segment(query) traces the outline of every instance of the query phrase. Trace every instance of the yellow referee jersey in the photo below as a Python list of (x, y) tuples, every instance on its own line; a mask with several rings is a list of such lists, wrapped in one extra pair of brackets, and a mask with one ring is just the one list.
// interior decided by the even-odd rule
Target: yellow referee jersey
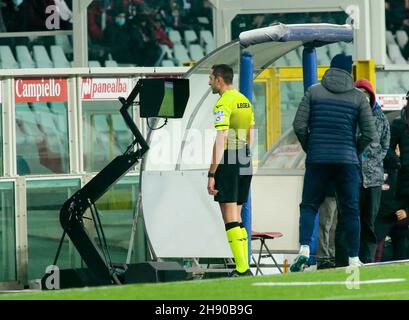
[(227, 144), (224, 149), (239, 149), (243, 147), (246, 142), (247, 134), (251, 126), (256, 124), (255, 123), (253, 107), (247, 98), (241, 93), (235, 89), (231, 89), (224, 92), (215, 105), (213, 111), (215, 119), (214, 123), (216, 130), (229, 130)]

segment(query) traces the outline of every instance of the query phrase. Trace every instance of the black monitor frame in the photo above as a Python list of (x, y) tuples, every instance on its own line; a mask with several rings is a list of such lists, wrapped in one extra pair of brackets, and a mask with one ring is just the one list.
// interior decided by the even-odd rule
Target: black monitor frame
[[(188, 101), (190, 92), (189, 85), (189, 79), (177, 78), (144, 78), (139, 80), (140, 86), (140, 118), (149, 118), (153, 117), (158, 118), (175, 119), (179, 119), (183, 117)], [(173, 88), (171, 94), (172, 102), (174, 109), (172, 115), (161, 115), (160, 113), (161, 107), (166, 97), (165, 87), (167, 83), (171, 83)]]

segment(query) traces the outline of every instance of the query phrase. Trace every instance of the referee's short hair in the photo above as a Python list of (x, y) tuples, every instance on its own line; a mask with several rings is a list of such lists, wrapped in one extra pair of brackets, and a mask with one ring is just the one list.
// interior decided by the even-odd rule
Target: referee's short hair
[(228, 85), (232, 84), (233, 80), (233, 68), (226, 64), (216, 64), (212, 66), (213, 74), (216, 77), (220, 76), (224, 81), (227, 85)]

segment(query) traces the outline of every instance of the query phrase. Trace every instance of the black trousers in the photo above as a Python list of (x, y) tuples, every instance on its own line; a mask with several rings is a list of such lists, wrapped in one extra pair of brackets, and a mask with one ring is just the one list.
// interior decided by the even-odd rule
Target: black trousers
[(377, 243), (377, 239), (375, 231), (375, 222), (379, 211), (381, 198), (382, 190), (381, 186), (377, 187), (361, 188), (360, 199), (360, 208), (361, 230), (359, 257), (363, 263), (369, 263), (374, 262), (375, 255)]
[[(404, 260), (409, 259), (409, 243), (408, 239), (409, 233), (408, 229), (409, 219), (407, 218), (403, 220), (399, 221), (389, 218), (379, 217), (376, 221), (375, 226), (375, 230), (378, 241), (378, 245), (385, 239), (388, 234), (391, 238), (392, 242), (392, 254), (388, 254), (384, 251), (380, 261), (399, 260)], [(383, 247), (381, 250), (383, 251)]]

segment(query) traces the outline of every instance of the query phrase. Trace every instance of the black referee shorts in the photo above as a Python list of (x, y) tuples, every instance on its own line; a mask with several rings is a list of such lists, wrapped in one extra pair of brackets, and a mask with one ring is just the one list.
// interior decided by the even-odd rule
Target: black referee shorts
[(222, 160), (215, 173), (215, 189), (219, 191), (214, 198), (214, 200), (220, 203), (236, 203), (240, 205), (247, 201), (249, 194), (252, 177), (252, 169), (251, 158), (248, 154), (245, 148), (237, 150), (225, 150)]

